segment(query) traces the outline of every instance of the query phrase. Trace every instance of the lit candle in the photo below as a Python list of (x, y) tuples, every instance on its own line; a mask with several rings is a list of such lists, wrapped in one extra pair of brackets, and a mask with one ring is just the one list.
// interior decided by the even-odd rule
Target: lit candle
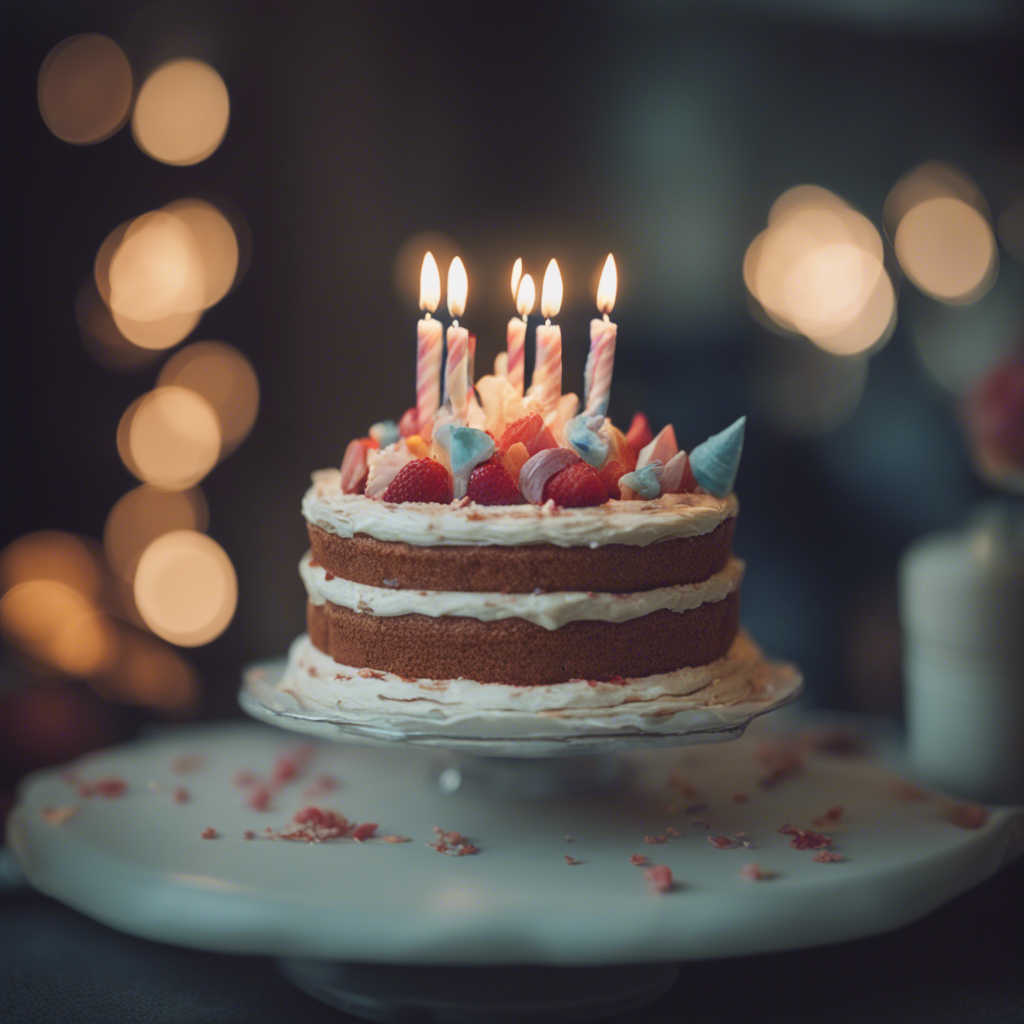
[(517, 259), (513, 272), (512, 281), (513, 296), (519, 316), (509, 319), (507, 330), (507, 353), (506, 376), (518, 396), (522, 396), (524, 388), (525, 344), (528, 317), (533, 308), (536, 297), (535, 286), (532, 278), (529, 274), (521, 275), (521, 260)]
[(603, 314), (603, 319), (593, 319), (590, 324), (590, 348), (586, 364), (584, 383), (584, 408), (588, 415), (605, 415), (608, 406), (616, 342), (617, 326), (609, 317), (615, 302), (617, 287), (617, 273), (613, 255), (608, 254), (597, 289), (597, 305), (599, 312)]
[(556, 260), (550, 259), (543, 278), (541, 298), (541, 312), (546, 322), (536, 328), (536, 358), (531, 388), (539, 403), (541, 412), (545, 416), (554, 411), (561, 393), (562, 363), (562, 347), (560, 327), (551, 323), (551, 318), (557, 316), (561, 306), (563, 291), (562, 280)]
[(417, 377), (416, 381), (417, 433), (425, 440), (431, 439), (433, 418), (440, 401), (440, 368), (442, 353), (442, 329), (440, 321), (433, 319), (431, 315), (436, 309), (440, 300), (440, 279), (435, 257), (429, 251), (425, 254), (421, 268), (419, 305), (426, 315), (417, 323)]
[(459, 326), (458, 318), (464, 313), (468, 289), (468, 282), (465, 268), (460, 258), (456, 256), (449, 266), (447, 282), (447, 305), (453, 320), (447, 331), (447, 356), (445, 368), (445, 389), (446, 399), (450, 404), (454, 420), (460, 425), (466, 422), (469, 400), (469, 336), (466, 328)]

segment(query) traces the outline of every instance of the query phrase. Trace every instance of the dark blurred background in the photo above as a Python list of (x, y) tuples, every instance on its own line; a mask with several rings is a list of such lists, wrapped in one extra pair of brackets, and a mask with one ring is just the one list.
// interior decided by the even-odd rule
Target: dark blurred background
[[(579, 388), (597, 272), (610, 249), (620, 268), (618, 349), (610, 413), (623, 426), (638, 408), (658, 427), (671, 420), (684, 448), (749, 412), (738, 548), (748, 561), (743, 615), (763, 646), (804, 666), (810, 704), (896, 714), (901, 704), (896, 576), (899, 553), (920, 533), (960, 524), (989, 489), (974, 476), (958, 420), (958, 401), (974, 380), (1019, 340), (1024, 309), (1024, 107), (1021, 5), (993, 0), (773, 0), (515, 5), (502, 14), (464, 4), (38, 3), (8, 10), (9, 170), (16, 174), (4, 394), (7, 430), (0, 621), (4, 634), (0, 750), (6, 787), (22, 770), (128, 734), (146, 720), (232, 713), (242, 664), (282, 654), (303, 625), (303, 595), (295, 568), (305, 542), (298, 504), (311, 469), (338, 463), (348, 440), (379, 419), (397, 417), (413, 401), (417, 270), (423, 250), (463, 255), (471, 279), (466, 324), (479, 335), (478, 373), (504, 344), (510, 262), (520, 255), (537, 280), (552, 255), (562, 266), (566, 390)], [(752, 246), (778, 197), (802, 183), (831, 190), (824, 208), (876, 233), (884, 310), (877, 325), (847, 322), (847, 356), (760, 294)], [(234, 283), (173, 346), (190, 317), (156, 340), (112, 314), (93, 276), (98, 251), (118, 225), (186, 197), (230, 224), (239, 254)], [(222, 421), (243, 392), (236, 448), (185, 492), (186, 465), (173, 500), (147, 490), (108, 522), (114, 504), (136, 486), (126, 410), (158, 381), (203, 387)], [(82, 68), (51, 57), (52, 82), (39, 72), (52, 48), (80, 32), (108, 35), (129, 59), (138, 120), (93, 145), (60, 139), (60, 86)], [(195, 85), (184, 78), (142, 107), (149, 74), (176, 57), (206, 63), (223, 79), (231, 109), (226, 136), (172, 164), (159, 159), (159, 108)], [(221, 602), (198, 624), (160, 590), (160, 567), (152, 568), (146, 615), (132, 598), (131, 575), (150, 534), (181, 526), (206, 530), (238, 573), (236, 611), (218, 550), (200, 545), (180, 555)], [(949, 220), (918, 218), (897, 259), (899, 218), (935, 196), (960, 203)], [(203, 438), (185, 431), (182, 442), (154, 440), (157, 461), (203, 454)], [(218, 119), (215, 76), (187, 130)], [(982, 254), (936, 285), (945, 252)], [(827, 261), (816, 263), (818, 289), (844, 286)], [(259, 381), (258, 417), (245, 440), (253, 393), (247, 365)], [(222, 341), (232, 348), (187, 350), (196, 341)], [(123, 302), (148, 278), (128, 275)], [(117, 94), (117, 59), (111, 65), (107, 95)], [(793, 257), (777, 235), (773, 260)]]

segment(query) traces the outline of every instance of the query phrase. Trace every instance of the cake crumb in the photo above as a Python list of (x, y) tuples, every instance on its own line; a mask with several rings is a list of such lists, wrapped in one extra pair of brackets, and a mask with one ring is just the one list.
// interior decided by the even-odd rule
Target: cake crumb
[(630, 856), (629, 860), (632, 865), (642, 867), (648, 866), (650, 863), (649, 858), (642, 854), (636, 853)]
[(210, 840), (219, 838), (219, 834), (215, 828), (207, 827), (201, 832), (201, 838)]
[(172, 796), (175, 803), (182, 804), (190, 801), (190, 793), (188, 789), (182, 786), (179, 786), (174, 789)]
[(403, 835), (390, 834), (376, 837), (382, 842), (394, 844), (401, 844), (411, 842), (411, 838)]
[(252, 840), (256, 838), (256, 833), (250, 829), (246, 829), (243, 833), (243, 838), (246, 840)]
[(666, 865), (654, 865), (645, 869), (644, 876), (649, 887), (654, 891), (660, 893), (666, 893), (672, 891), (676, 886), (671, 870)]
[(564, 855), (565, 863), (569, 866), (575, 866), (579, 865), (584, 862), (569, 855)]
[(819, 863), (832, 863), (845, 861), (846, 859), (842, 854), (830, 849), (820, 849), (812, 858), (813, 861)]
[(259, 785), (252, 789), (245, 802), (249, 808), (259, 811), (268, 811), (271, 800), (271, 792), (270, 788), (264, 785)]
[(50, 806), (42, 808), (40, 813), (44, 821), (53, 826), (61, 826), (78, 812), (78, 805), (63, 805), (54, 807)]
[(735, 849), (739, 844), (736, 840), (728, 836), (722, 835), (710, 835), (706, 837), (709, 844), (715, 848), (720, 850)]
[(739, 873), (742, 878), (752, 881), (764, 881), (773, 879), (777, 877), (775, 872), (763, 868), (759, 865), (755, 863), (748, 863), (741, 868)]
[(790, 844), (794, 849), (803, 850), (825, 849), (832, 846), (833, 839), (828, 835), (811, 830), (798, 828), (790, 824), (785, 824), (778, 829), (779, 833), (790, 836)]
[(451, 856), (460, 856), (473, 855), (480, 852), (478, 847), (469, 840), (469, 838), (456, 831), (443, 829), (438, 826), (434, 826), (433, 830), (437, 838), (434, 842), (426, 844), (439, 853)]

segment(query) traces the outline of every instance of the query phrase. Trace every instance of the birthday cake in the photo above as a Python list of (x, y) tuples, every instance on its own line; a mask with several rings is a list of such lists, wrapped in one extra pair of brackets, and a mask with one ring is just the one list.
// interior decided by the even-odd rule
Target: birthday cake
[(279, 689), (306, 709), (460, 717), (465, 714), (592, 716), (628, 707), (664, 716), (684, 706), (723, 706), (757, 700), (768, 665), (738, 622), (744, 564), (731, 551), (739, 503), (733, 491), (746, 425), (742, 418), (689, 451), (680, 449), (671, 424), (654, 434), (642, 413), (623, 432), (606, 415), (617, 328), (607, 317), (593, 320), (583, 399), (561, 393), (561, 341), (557, 326), (538, 327), (535, 370), (530, 388), (523, 387), (522, 350), (525, 325), (522, 302), (494, 371), (471, 384), (475, 342), (457, 323), (448, 331), (444, 403), (440, 402), (440, 325), (428, 315), (420, 321), (416, 405), (396, 421), (382, 421), (348, 445), (340, 468), (317, 471), (301, 503), (311, 545), (298, 566), (307, 594), (307, 633), (294, 643)]

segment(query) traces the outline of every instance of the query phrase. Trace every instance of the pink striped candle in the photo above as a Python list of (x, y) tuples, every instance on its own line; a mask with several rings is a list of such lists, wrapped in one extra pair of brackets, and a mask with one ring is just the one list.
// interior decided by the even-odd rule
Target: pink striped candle
[[(535, 288), (532, 277), (528, 274), (524, 275), (519, 280), (513, 271), (513, 291), (519, 316), (510, 319), (507, 328), (507, 353), (506, 376), (518, 395), (522, 396), (524, 388), (525, 354), (525, 345), (527, 326), (527, 319), (535, 303)], [(518, 259), (515, 264), (521, 264)]]
[(543, 416), (553, 412), (561, 395), (562, 373), (562, 348), (560, 327), (551, 323), (551, 319), (557, 315), (561, 306), (563, 289), (561, 276), (556, 260), (551, 259), (546, 268), (542, 286), (541, 311), (546, 323), (536, 328), (536, 359), (530, 392), (538, 399)]
[(429, 250), (425, 255), (421, 266), (420, 285), (420, 307), (426, 314), (417, 324), (417, 370), (416, 385), (417, 431), (424, 440), (430, 440), (432, 433), (432, 423), (440, 401), (440, 369), (442, 354), (442, 331), (440, 322), (430, 316), (440, 302), (440, 278), (436, 262)]
[(608, 407), (618, 325), (610, 321), (609, 316), (614, 306), (617, 289), (617, 271), (613, 256), (609, 253), (604, 264), (597, 291), (597, 305), (604, 318), (591, 320), (590, 331), (590, 346), (584, 376), (584, 407), (587, 414), (604, 415)]
[(457, 321), (447, 329), (447, 355), (445, 369), (445, 388), (446, 400), (450, 403), (455, 421), (461, 425), (465, 423), (468, 411), (469, 396), (468, 379), (469, 357), (469, 336), (466, 328), (458, 326)]

